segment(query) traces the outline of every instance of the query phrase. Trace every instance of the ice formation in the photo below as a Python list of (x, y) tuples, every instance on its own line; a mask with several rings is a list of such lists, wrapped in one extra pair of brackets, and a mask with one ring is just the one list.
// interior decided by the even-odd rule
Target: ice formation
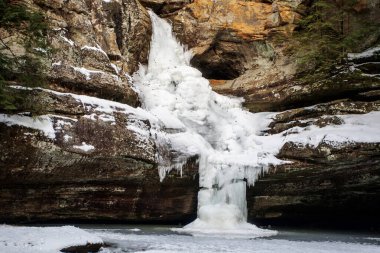
[(143, 107), (163, 122), (166, 133), (158, 132), (157, 143), (165, 142), (170, 144), (177, 164), (164, 164), (162, 170), (167, 170), (173, 167), (180, 166), (189, 156), (199, 155), (200, 190), (198, 194), (198, 218), (192, 223), (184, 227), (181, 232), (216, 234), (223, 233), (238, 235), (261, 236), (274, 235), (275, 231), (264, 230), (246, 222), (247, 218), (246, 189), (246, 184), (253, 184), (259, 175), (265, 170), (267, 165), (281, 163), (273, 154), (262, 148), (262, 143), (258, 135), (261, 122), (256, 121), (259, 116), (252, 114), (242, 109), (241, 99), (222, 96), (212, 91), (208, 81), (198, 70), (190, 66), (191, 53), (178, 43), (173, 35), (170, 24), (150, 12), (153, 25), (153, 34), (149, 58), (148, 66), (140, 69), (134, 76), (134, 83), (143, 101)]

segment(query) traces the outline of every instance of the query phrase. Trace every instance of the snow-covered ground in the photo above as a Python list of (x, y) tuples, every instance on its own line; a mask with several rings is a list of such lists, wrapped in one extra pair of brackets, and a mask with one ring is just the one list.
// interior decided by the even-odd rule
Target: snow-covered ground
[(60, 253), (60, 250), (69, 247), (90, 244), (103, 244), (103, 240), (98, 236), (78, 228), (72, 226), (52, 227), (25, 227), (4, 225), (0, 225), (0, 253)]

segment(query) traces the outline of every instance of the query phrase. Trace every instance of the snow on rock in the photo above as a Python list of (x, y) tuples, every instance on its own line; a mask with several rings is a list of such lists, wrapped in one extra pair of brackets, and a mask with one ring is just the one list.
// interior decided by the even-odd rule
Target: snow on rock
[(120, 69), (121, 70), (118, 66), (112, 63), (110, 63), (111, 66), (114, 70), (117, 75), (121, 74), (120, 73)]
[(306, 146), (307, 145), (314, 147), (317, 147), (322, 141), (336, 147), (341, 147), (355, 142), (358, 143), (373, 143), (380, 142), (380, 111), (374, 111), (366, 114), (361, 114), (337, 115), (344, 123), (340, 125), (331, 125), (321, 128), (314, 126), (303, 128), (292, 128), (278, 136), (278, 138), (283, 138), (283, 142), (287, 141), (292, 142)]
[(104, 50), (98, 45), (95, 47), (89, 46), (85, 45), (87, 46), (84, 46), (80, 49), (83, 50), (90, 50), (99, 52), (106, 56), (108, 59), (108, 56)]
[[(146, 126), (139, 121), (148, 121), (151, 129), (155, 132), (162, 128), (163, 123), (155, 116), (151, 113), (141, 108), (135, 108), (126, 104), (84, 95), (79, 95), (71, 93), (63, 93), (47, 89), (37, 88), (31, 88), (19, 86), (12, 86), (10, 88), (26, 90), (31, 90), (35, 89), (44, 91), (59, 96), (70, 96), (83, 106), (86, 114), (83, 117), (94, 121), (99, 120), (113, 124), (116, 122), (115, 113), (121, 113), (128, 116), (127, 128), (136, 133), (136, 135), (145, 139), (150, 137), (150, 131), (152, 130), (146, 128)], [(41, 130), (43, 128), (48, 136), (53, 138), (54, 131), (53, 124), (51, 124), (51, 128), (47, 128), (48, 124), (44, 129), (41, 124), (35, 124), (33, 119), (30, 117), (19, 115), (10, 116), (4, 114), (0, 114), (0, 122), (4, 122), (8, 124), (17, 124), (32, 128)], [(48, 123), (48, 121), (52, 122), (52, 118), (62, 118), (71, 121), (75, 121), (75, 119), (54, 115), (45, 115), (35, 118), (38, 119), (43, 119), (43, 122)], [(70, 122), (64, 123), (58, 119), (56, 125), (60, 130), (65, 125), (71, 124)]]
[(62, 65), (62, 61), (60, 61), (52, 63), (52, 67), (57, 66), (61, 66)]
[(55, 132), (51, 118), (47, 115), (40, 116), (32, 118), (32, 117), (21, 115), (14, 115), (0, 114), (0, 122), (4, 123), (9, 126), (16, 125), (18, 125), (42, 131), (46, 137), (53, 139), (55, 138)]
[(74, 145), (73, 148), (75, 149), (79, 149), (83, 151), (88, 152), (93, 150), (96, 148), (92, 145), (87, 144), (84, 142), (83, 141), (81, 145)]
[(101, 71), (90, 70), (83, 67), (77, 67), (71, 66), (74, 70), (84, 75), (86, 79), (87, 80), (91, 80), (91, 75), (94, 74), (102, 74), (105, 72)]
[(71, 136), (67, 134), (65, 134), (64, 137), (63, 137), (65, 142), (67, 142), (72, 139), (72, 136)]
[(375, 47), (368, 49), (363, 52), (359, 53), (348, 53), (348, 55), (347, 55), (349, 60), (359, 59), (364, 58), (370, 57), (376, 54), (380, 55), (380, 47)]
[(72, 226), (54, 227), (24, 227), (4, 225), (0, 225), (0, 252), (9, 253), (59, 253), (61, 249), (73, 246), (77, 246), (89, 244), (103, 244), (103, 240), (99, 237), (83, 230)]
[(63, 40), (69, 44), (71, 45), (69, 46), (74, 46), (75, 45), (74, 41), (71, 40), (66, 37), (61, 33), (60, 36)]

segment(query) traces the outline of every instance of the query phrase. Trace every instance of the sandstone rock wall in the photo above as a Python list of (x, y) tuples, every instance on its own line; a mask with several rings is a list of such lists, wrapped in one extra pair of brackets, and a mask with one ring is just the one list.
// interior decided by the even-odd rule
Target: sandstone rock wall
[[(129, 76), (136, 71), (140, 63), (147, 63), (151, 34), (151, 23), (146, 9), (136, 0), (92, 1), (24, 0), (29, 9), (43, 13), (49, 25), (48, 38), (52, 51), (47, 57), (48, 90), (13, 90), (26, 93), (30, 101), (21, 110), (28, 113), (30, 106), (41, 108), (42, 115), (33, 118), (27, 113), (15, 116), (0, 113), (3, 118), (0, 128), (0, 190), (1, 200), (0, 221), (90, 220), (119, 220), (139, 222), (173, 222), (193, 218), (196, 213), (198, 183), (195, 159), (183, 168), (182, 174), (178, 171), (172, 171), (161, 184), (156, 159), (157, 148), (149, 134), (149, 121), (126, 110), (126, 104), (136, 107), (139, 103), (137, 94), (131, 87)], [(5, 31), (0, 29), (15, 54), (23, 54), (22, 37), (17, 30)], [(30, 125), (51, 127), (49, 135), (38, 129), (33, 129)], [(109, 100), (119, 101), (125, 104), (113, 104)], [(17, 122), (10, 123), (16, 116)], [(143, 137), (141, 131), (147, 133)], [(91, 96), (85, 97), (78, 94)]]
[[(49, 88), (56, 91), (77, 93), (122, 102), (135, 107), (139, 104), (137, 95), (130, 85), (127, 74), (131, 74), (138, 68), (138, 64), (147, 62), (151, 31), (147, 7), (172, 21), (175, 32), (181, 41), (194, 51), (192, 63), (209, 79), (217, 92), (245, 97), (245, 105), (250, 111), (284, 111), (276, 116), (265, 134), (275, 134), (297, 127), (336, 125), (342, 124), (336, 115), (351, 113), (366, 113), (379, 110), (379, 54), (350, 60), (329, 78), (308, 83), (296, 81), (297, 70), (293, 55), (289, 55), (286, 49), (298, 21), (304, 14), (309, 1), (295, 0), (254, 1), (232, 0), (161, 0), (65, 1), (25, 0), (29, 8), (41, 11), (46, 15), (50, 25), (49, 40), (54, 50), (48, 63)], [(37, 89), (29, 91), (33, 104), (44, 108), (45, 115), (52, 123), (54, 138), (48, 137), (40, 131), (23, 126), (0, 123), (0, 221), (89, 220), (101, 220), (147, 222), (183, 222), (196, 216), (198, 182), (197, 167), (195, 158), (184, 167), (182, 176), (174, 170), (160, 184), (155, 154), (157, 150), (150, 136), (143, 138), (130, 127), (136, 124), (148, 131), (150, 127), (148, 121), (116, 108), (107, 112), (99, 110), (99, 103), (85, 103), (73, 95)], [(248, 190), (247, 197), (250, 220), (271, 222), (333, 220), (338, 217), (349, 219), (367, 217), (378, 223), (380, 177), (379, 144), (357, 143), (336, 148), (323, 142), (318, 147), (302, 146), (289, 142), (284, 145), (278, 157), (294, 162), (273, 168)], [(357, 12), (372, 20), (379, 20), (379, 0), (361, 1), (355, 7)], [(6, 33), (13, 52), (23, 54), (18, 31), (3, 31), (0, 27), (0, 34)]]
[[(260, 224), (284, 224), (324, 226), (357, 227), (376, 229), (380, 225), (377, 215), (379, 211), (380, 196), (379, 192), (380, 186), (380, 143), (347, 143), (339, 146), (326, 142), (321, 142), (317, 147), (291, 142), (286, 142), (277, 157), (293, 163), (274, 167), (256, 183), (254, 187), (248, 188), (247, 197), (250, 220)], [(361, 102), (353, 103), (349, 101), (337, 101), (306, 108), (294, 109), (278, 114), (267, 132), (278, 133), (296, 127), (338, 125), (343, 123), (334, 115), (357, 114), (380, 110), (380, 102)]]
[[(1, 199), (0, 220), (5, 222), (14, 221), (79, 220), (118, 220), (140, 222), (172, 222), (190, 219), (196, 212), (198, 184), (196, 162), (192, 159), (181, 172), (173, 170), (162, 183), (159, 176), (155, 155), (157, 151), (154, 143), (149, 135), (142, 135), (141, 130), (149, 132), (150, 126), (148, 121), (133, 113), (123, 110), (121, 103), (119, 109), (102, 111), (102, 99), (80, 100), (72, 95), (34, 89), (35, 102), (44, 104), (48, 114), (43, 118), (35, 118), (35, 124), (47, 118), (51, 122), (53, 131), (48, 136), (39, 130), (12, 123), (0, 123), (0, 193)], [(134, 130), (133, 125), (139, 125), (140, 131)], [(33, 120), (24, 115), (24, 120)]]
[[(109, 1), (68, 1), (56, 0), (52, 1), (36, 0), (26, 0), (22, 2), (32, 10), (43, 14), (49, 26), (48, 37), (48, 42), (52, 50), (47, 57), (48, 61), (46, 63), (50, 87), (56, 90), (77, 92), (123, 102), (132, 105), (138, 105), (137, 95), (131, 88), (126, 74), (131, 74), (138, 69), (138, 64), (147, 62), (151, 30), (150, 18), (145, 8), (137, 0)], [(5, 31), (0, 29), (0, 35), (6, 33), (5, 43), (9, 44), (13, 53), (17, 55), (23, 54), (23, 37), (17, 30)]]
[[(210, 80), (214, 90), (227, 95), (233, 95), (245, 98), (244, 106), (252, 112), (271, 111), (286, 111), (277, 115), (266, 134), (275, 134), (297, 127), (336, 125), (341, 123), (336, 116), (349, 113), (358, 114), (379, 110), (380, 71), (378, 54), (366, 54), (358, 59), (351, 59), (324, 78), (304, 81), (300, 79), (295, 57), (288, 49), (293, 43), (292, 36), (300, 21), (310, 7), (310, 1), (295, 0), (255, 1), (210, 1), (196, 0), (174, 13), (162, 15), (171, 19), (178, 38), (193, 50), (194, 56), (192, 63)], [(250, 221), (261, 222), (295, 224), (325, 223), (325, 225), (356, 219), (356, 225), (368, 226), (378, 224), (376, 214), (379, 210), (379, 144), (353, 143), (339, 147), (333, 147), (323, 142), (317, 147), (303, 146), (293, 143), (286, 143), (278, 156), (294, 163), (271, 168), (270, 173), (262, 177), (254, 187), (249, 188), (247, 197)], [(357, 24), (363, 20), (380, 24), (380, 1), (357, 1), (343, 29), (357, 29)], [(379, 29), (361, 43), (361, 50), (379, 45)]]
[[(195, 55), (191, 63), (203, 72), (205, 77), (217, 80), (211, 80), (214, 90), (220, 93), (233, 95), (245, 98), (245, 106), (252, 112), (267, 111), (280, 111), (354, 96), (363, 91), (379, 89), (378, 79), (367, 76), (352, 74), (346, 69), (350, 66), (340, 66), (341, 70), (336, 71), (326, 78), (307, 81), (297, 79), (299, 72), (297, 65), (297, 58), (289, 49), (295, 42), (292, 38), (292, 34), (309, 8), (310, 1), (295, 0), (255, 1), (229, 1), (225, 0), (215, 1), (199, 0), (185, 6), (179, 11), (169, 16), (173, 23), (175, 32), (182, 42), (190, 47)], [(380, 23), (379, 0), (359, 1), (353, 8), (350, 21), (345, 22), (351, 26), (343, 29), (355, 30), (360, 22)], [(379, 44), (380, 31), (374, 33), (362, 42), (362, 50), (375, 45)]]

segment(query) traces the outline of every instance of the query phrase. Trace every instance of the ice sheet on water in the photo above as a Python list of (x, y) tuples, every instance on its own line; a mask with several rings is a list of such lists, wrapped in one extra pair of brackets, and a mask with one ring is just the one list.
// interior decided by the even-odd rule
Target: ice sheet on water
[(174, 253), (218, 253), (222, 252), (229, 253), (237, 252), (272, 253), (340, 253), (380, 253), (380, 246), (372, 244), (365, 244), (354, 242), (335, 241), (330, 239), (317, 241), (299, 241), (275, 238), (274, 239), (258, 238), (254, 239), (238, 238), (234, 237), (230, 238), (224, 236), (218, 237), (203, 235), (195, 238), (190, 236), (171, 234), (127, 234), (117, 233), (109, 231), (94, 232), (96, 235), (100, 237), (105, 241), (118, 245), (114, 248), (105, 248), (100, 253), (138, 252), (153, 253), (155, 252)]

